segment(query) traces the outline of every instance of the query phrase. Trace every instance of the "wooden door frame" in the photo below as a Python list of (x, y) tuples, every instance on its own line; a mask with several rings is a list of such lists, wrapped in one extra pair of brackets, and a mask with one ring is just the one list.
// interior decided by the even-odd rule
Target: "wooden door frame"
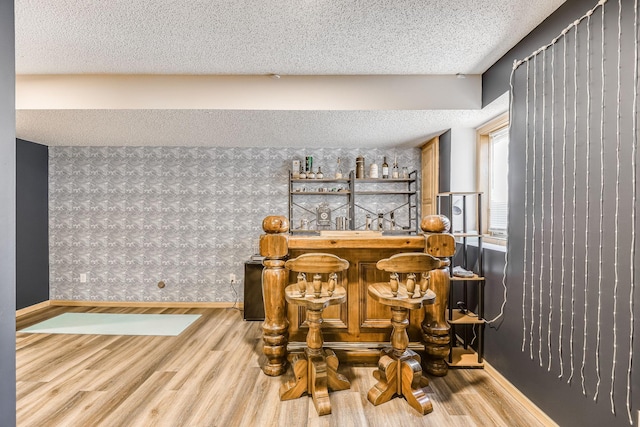
[[(421, 148), (421, 182), (422, 186), (421, 191), (421, 215), (437, 214), (436, 197), (439, 191), (439, 135), (425, 142)], [(430, 159), (433, 167), (427, 167)], [(427, 158), (431, 155), (431, 159)], [(431, 154), (428, 153), (431, 149)]]

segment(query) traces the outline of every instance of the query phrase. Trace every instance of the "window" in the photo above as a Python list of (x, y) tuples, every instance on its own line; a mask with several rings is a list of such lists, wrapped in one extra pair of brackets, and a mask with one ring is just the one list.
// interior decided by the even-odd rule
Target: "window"
[(501, 244), (505, 244), (507, 236), (508, 199), (508, 183), (507, 179), (509, 138), (508, 127), (508, 114), (505, 113), (477, 129), (478, 149), (478, 191), (483, 192), (483, 209), (482, 234), (488, 237), (488, 242)]
[(489, 184), (490, 188), (488, 194), (489, 211), (488, 215), (488, 231), (490, 235), (495, 236), (506, 237), (507, 229), (507, 206), (508, 198), (507, 172), (509, 140), (508, 128), (506, 127), (489, 134), (489, 156), (490, 160), (489, 177)]

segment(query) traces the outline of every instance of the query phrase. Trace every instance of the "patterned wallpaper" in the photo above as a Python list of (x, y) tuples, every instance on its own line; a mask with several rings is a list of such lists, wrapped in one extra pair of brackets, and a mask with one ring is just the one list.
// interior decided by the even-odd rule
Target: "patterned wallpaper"
[[(356, 157), (361, 154), (368, 160), (376, 157), (381, 164), (383, 155), (398, 156), (399, 165), (418, 170), (420, 163), (420, 149), (396, 149), (391, 152), (355, 149), (304, 149), (177, 147), (49, 147), (50, 263), (50, 299), (109, 301), (231, 302), (243, 300), (244, 263), (256, 251), (263, 218), (270, 214), (288, 215), (288, 174), (292, 159), (304, 160), (304, 156), (314, 156), (314, 166), (320, 165), (325, 174), (334, 175), (337, 157), (341, 157), (345, 172), (354, 168)], [(238, 283), (232, 288), (229, 283), (229, 273), (237, 275)], [(87, 283), (80, 283), (80, 273), (87, 273)], [(167, 286), (161, 290), (157, 285), (161, 279)]]

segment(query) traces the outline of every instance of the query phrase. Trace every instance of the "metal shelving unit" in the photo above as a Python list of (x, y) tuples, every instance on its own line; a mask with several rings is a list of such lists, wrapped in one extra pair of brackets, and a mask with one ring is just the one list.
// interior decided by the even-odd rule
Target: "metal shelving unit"
[[(419, 216), (417, 198), (417, 192), (418, 184), (417, 171), (410, 172), (408, 178), (388, 179), (355, 178), (354, 171), (350, 171), (348, 178), (338, 179), (305, 179), (293, 178), (290, 172), (289, 187), (289, 215), (290, 229), (292, 233), (315, 234), (315, 206), (309, 202), (309, 197), (301, 196), (321, 196), (330, 206), (331, 212), (346, 212), (348, 230), (364, 230), (364, 223), (356, 223), (357, 212), (365, 212), (377, 217), (378, 213), (367, 207), (367, 198), (371, 196), (403, 196), (404, 202), (395, 204), (389, 212), (383, 212), (385, 222), (390, 222), (389, 213), (403, 209), (407, 209), (408, 224), (404, 224), (401, 229), (393, 230), (383, 230), (383, 234), (404, 234), (417, 233), (419, 225)], [(309, 217), (309, 230), (302, 230), (300, 226), (296, 221), (300, 215), (296, 215), (296, 210)], [(382, 185), (389, 189), (380, 189)], [(330, 189), (322, 192), (318, 189)], [(336, 191), (330, 191), (334, 188), (340, 189)], [(336, 184), (335, 188), (328, 184)]]
[[(397, 204), (390, 210), (383, 213), (386, 223), (391, 220), (386, 218), (390, 213), (403, 209), (407, 209), (407, 222), (402, 229), (390, 230), (384, 230), (382, 234), (389, 233), (397, 234), (402, 233), (410, 234), (418, 231), (419, 223), (418, 219), (417, 192), (417, 171), (414, 170), (408, 174), (408, 178), (387, 179), (379, 178), (375, 179), (369, 178), (359, 178), (354, 181), (354, 215), (357, 208), (364, 212), (375, 216), (379, 213), (370, 209), (360, 196), (400, 196), (405, 196), (404, 200), (401, 204)], [(370, 185), (383, 185), (389, 189), (370, 189)], [(355, 230), (364, 227), (364, 224), (355, 224)], [(360, 203), (355, 203), (357, 197)]]
[[(297, 196), (321, 196), (325, 199), (331, 201), (333, 207), (330, 211), (335, 212), (342, 209), (346, 209), (346, 216), (348, 219), (349, 229), (353, 229), (354, 225), (352, 212), (354, 208), (353, 193), (354, 195), (354, 172), (350, 171), (348, 178), (336, 179), (325, 178), (321, 179), (294, 178), (290, 171), (289, 176), (289, 214), (290, 232), (295, 233), (302, 233), (315, 234), (317, 230), (312, 229), (315, 221), (316, 212), (309, 207), (309, 205), (303, 202), (299, 202)], [(302, 230), (300, 226), (295, 226), (293, 222), (295, 218), (294, 211), (295, 207), (308, 214), (312, 219), (308, 221), (310, 226), (308, 230)], [(320, 189), (330, 187), (324, 187), (324, 184), (331, 184), (342, 185), (342, 187), (331, 187), (331, 189), (336, 188), (336, 191), (320, 191)], [(308, 190), (306, 185), (311, 186)]]
[[(451, 260), (451, 283), (447, 319), (451, 329), (450, 353), (448, 361), (449, 367), (470, 368), (483, 368), (484, 338), (484, 330), (486, 323), (484, 309), (484, 291), (485, 281), (483, 267), (482, 235), (480, 229), (482, 210), (482, 193), (476, 192), (448, 192), (437, 194), (437, 201), (438, 212), (451, 218), (453, 226), (455, 217), (460, 217), (460, 228), (453, 230), (452, 234), (456, 238), (457, 246), (456, 254), (461, 267), (468, 271), (472, 271), (474, 275), (470, 277), (458, 277), (453, 275), (454, 256)], [(469, 254), (469, 239), (477, 239), (477, 252), (475, 268), (471, 265)], [(475, 292), (477, 303), (474, 312), (470, 308), (470, 290)], [(456, 301), (455, 294), (460, 292), (462, 286), (462, 299)], [(471, 348), (475, 339), (477, 339), (477, 352)], [(473, 220), (475, 230), (469, 227), (470, 218)], [(458, 302), (462, 302), (462, 307), (458, 306)], [(467, 214), (473, 211), (472, 215)]]

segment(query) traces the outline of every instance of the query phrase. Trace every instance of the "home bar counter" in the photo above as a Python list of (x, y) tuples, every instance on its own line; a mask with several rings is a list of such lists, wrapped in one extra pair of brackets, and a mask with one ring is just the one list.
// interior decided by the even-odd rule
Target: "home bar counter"
[(283, 268), (285, 261), (306, 253), (326, 253), (333, 254), (348, 261), (350, 266), (338, 279), (347, 292), (347, 303), (326, 308), (323, 313), (322, 333), (325, 341), (325, 346), (333, 349), (342, 361), (361, 363), (376, 363), (381, 347), (388, 346), (392, 330), (390, 308), (375, 301), (368, 294), (368, 286), (375, 282), (389, 282), (389, 273), (376, 269), (376, 263), (380, 260), (402, 252), (426, 252), (435, 257), (443, 259), (443, 268), (431, 271), (429, 286), (437, 295), (435, 304), (426, 305), (424, 309), (411, 311), (407, 330), (411, 347), (421, 351), (426, 349), (427, 361), (423, 361), (426, 370), (435, 375), (446, 375), (446, 365), (444, 361), (449, 349), (449, 328), (445, 316), (449, 287), (449, 272), (445, 265), (455, 249), (455, 241), (449, 233), (426, 233), (422, 235), (383, 235), (378, 232), (328, 231), (318, 235), (288, 235), (288, 221), (285, 217), (274, 216), (265, 218), (260, 243), (260, 254), (265, 257), (262, 281), (265, 311), (265, 320), (263, 326), (263, 351), (268, 360), (263, 369), (267, 375), (280, 375), (286, 370), (287, 352), (303, 347), (308, 328), (305, 323), (306, 314), (303, 307), (285, 304), (284, 287), (296, 282), (296, 277)]

